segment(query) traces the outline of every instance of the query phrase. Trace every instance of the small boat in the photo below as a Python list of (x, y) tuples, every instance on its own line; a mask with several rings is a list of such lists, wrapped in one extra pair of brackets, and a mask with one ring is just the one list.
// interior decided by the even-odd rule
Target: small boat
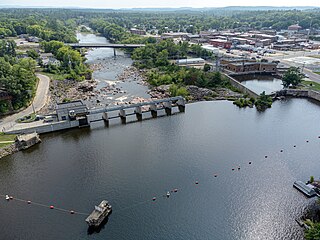
[(99, 226), (107, 216), (111, 213), (112, 209), (112, 206), (105, 200), (104, 200), (98, 205), (100, 206), (95, 206), (95, 208), (92, 213), (88, 216), (86, 220), (85, 220), (89, 226), (90, 227), (99, 227)]
[(170, 192), (168, 191), (166, 195), (168, 199), (170, 196)]
[(5, 195), (5, 199), (9, 201), (10, 199), (9, 195)]

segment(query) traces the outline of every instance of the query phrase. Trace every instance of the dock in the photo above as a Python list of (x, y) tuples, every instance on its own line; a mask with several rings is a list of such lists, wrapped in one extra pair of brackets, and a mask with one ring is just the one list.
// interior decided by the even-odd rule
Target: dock
[(304, 182), (300, 181), (295, 181), (293, 185), (293, 187), (294, 187), (304, 194), (306, 196), (310, 198), (311, 197), (313, 197), (317, 195), (317, 194), (314, 188), (311, 184), (305, 184)]

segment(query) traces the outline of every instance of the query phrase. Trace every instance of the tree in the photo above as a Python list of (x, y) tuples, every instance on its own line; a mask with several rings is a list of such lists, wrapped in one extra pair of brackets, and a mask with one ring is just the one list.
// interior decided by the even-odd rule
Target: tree
[(31, 50), (27, 50), (26, 52), (29, 57), (33, 59), (35, 59), (39, 58), (39, 54), (33, 49), (29, 49)]
[(255, 107), (256, 105), (257, 110), (262, 111), (266, 109), (271, 107), (272, 105), (272, 98), (264, 93), (266, 92), (264, 90), (260, 95), (255, 102)]
[(300, 69), (296, 67), (290, 67), (285, 73), (282, 79), (283, 85), (286, 88), (291, 87), (289, 86), (295, 87), (299, 84), (300, 84), (304, 76), (300, 71)]
[(206, 73), (207, 72), (211, 69), (211, 66), (208, 64), (205, 64), (203, 69)]
[(310, 227), (307, 231), (306, 229), (305, 236), (305, 238), (308, 240), (319, 240), (320, 238), (320, 223), (317, 223), (309, 222)]

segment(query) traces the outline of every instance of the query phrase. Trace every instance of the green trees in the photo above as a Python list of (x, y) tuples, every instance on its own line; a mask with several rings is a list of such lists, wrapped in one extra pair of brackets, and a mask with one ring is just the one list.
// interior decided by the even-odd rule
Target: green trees
[(306, 229), (305, 235), (305, 239), (308, 240), (319, 240), (320, 238), (320, 223), (314, 223), (310, 221), (309, 220), (308, 224), (310, 227), (307, 231)]
[(295, 87), (299, 84), (300, 84), (303, 78), (303, 74), (301, 73), (299, 68), (294, 67), (290, 67), (284, 75), (282, 79), (283, 85), (286, 88), (291, 87), (289, 86)]
[[(56, 67), (62, 72), (60, 73), (66, 73), (68, 74), (67, 78), (70, 79), (74, 79), (80, 81), (86, 79), (90, 79), (91, 77), (91, 72), (84, 62), (84, 59), (78, 51), (73, 49), (69, 46), (64, 45), (62, 42), (56, 41), (52, 41), (48, 42), (42, 42), (41, 45), (45, 52), (51, 52), (61, 63), (60, 67)], [(57, 69), (55, 68), (56, 69), (52, 69), (55, 74)], [(48, 68), (49, 72), (52, 68)]]
[[(0, 85), (7, 90), (9, 94), (13, 97), (12, 103), (14, 109), (18, 109), (25, 106), (29, 101), (33, 95), (36, 85), (36, 77), (34, 73), (35, 71), (36, 62), (29, 58), (22, 59), (16, 60), (11, 59), (12, 64), (4, 58), (0, 56), (0, 66), (1, 64), (0, 73)], [(4, 106), (1, 107), (0, 108), (5, 109), (7, 108)]]
[(15, 56), (16, 54), (15, 48), (16, 46), (15, 42), (11, 40), (0, 40), (0, 57), (4, 57), (6, 55), (11, 56)]
[(171, 97), (180, 96), (185, 97), (189, 94), (186, 88), (184, 87), (179, 87), (179, 86), (175, 84), (171, 84), (169, 90)]
[(272, 98), (264, 93), (266, 92), (264, 90), (260, 95), (255, 102), (255, 107), (256, 105), (257, 110), (262, 111), (266, 109), (271, 107), (272, 105)]
[(39, 54), (33, 49), (29, 49), (31, 50), (27, 50), (26, 52), (28, 56), (29, 57), (33, 59), (38, 59), (39, 58)]

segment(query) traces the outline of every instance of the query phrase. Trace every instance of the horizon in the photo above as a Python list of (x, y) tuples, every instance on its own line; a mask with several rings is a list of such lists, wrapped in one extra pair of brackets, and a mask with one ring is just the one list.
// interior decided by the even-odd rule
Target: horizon
[(257, 4), (257, 2), (253, 0), (244, 0), (242, 5), (239, 5), (239, 2), (235, 0), (226, 0), (223, 4), (210, 1), (211, 0), (201, 0), (196, 3), (189, 0), (187, 1), (179, 0), (172, 2), (169, 0), (163, 0), (155, 2), (151, 2), (147, 0), (138, 0), (133, 3), (127, 0), (106, 3), (104, 0), (95, 0), (88, 2), (84, 0), (72, 1), (74, 0), (60, 0), (43, 2), (42, 0), (29, 0), (28, 2), (21, 0), (4, 0), (4, 2), (0, 4), (0, 8), (61, 8), (101, 9), (113, 9), (117, 10), (126, 9), (174, 9), (179, 8), (183, 9), (187, 8), (198, 9), (223, 8), (242, 7), (255, 8), (253, 7), (270, 8), (319, 8), (320, 4), (318, 0), (312, 0), (308, 1), (308, 5), (305, 5), (305, 2), (288, 0), (282, 0), (280, 4), (278, 0), (270, 0), (268, 5), (262, 4)]

